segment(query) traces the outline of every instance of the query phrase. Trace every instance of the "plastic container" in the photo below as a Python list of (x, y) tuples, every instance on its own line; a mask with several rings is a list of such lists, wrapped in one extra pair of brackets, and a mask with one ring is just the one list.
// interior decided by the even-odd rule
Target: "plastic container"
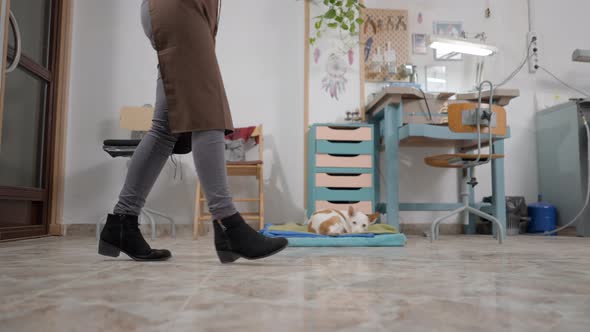
[(542, 198), (539, 196), (539, 202), (532, 204), (528, 205), (528, 214), (530, 218), (530, 222), (527, 231), (530, 233), (538, 233), (550, 231), (555, 230), (557, 226), (556, 219), (557, 221), (557, 211), (556, 207), (546, 202), (542, 202)]

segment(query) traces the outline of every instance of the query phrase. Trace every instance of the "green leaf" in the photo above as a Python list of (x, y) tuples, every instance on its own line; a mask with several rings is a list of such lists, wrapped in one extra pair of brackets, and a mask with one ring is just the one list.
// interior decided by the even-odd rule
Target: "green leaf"
[(320, 21), (316, 21), (315, 26), (315, 27), (317, 30), (321, 29), (322, 23), (321, 19)]
[(316, 38), (310, 38), (310, 40), (309, 41), (311, 45), (314, 45), (316, 41)]
[(342, 29), (344, 30), (348, 30), (349, 28), (349, 27), (346, 23), (342, 23), (341, 26)]
[(356, 25), (352, 24), (350, 28), (350, 31), (353, 35), (356, 31)]
[(346, 14), (346, 16), (350, 21), (354, 20), (355, 14), (353, 10), (349, 10)]
[(336, 29), (338, 27), (338, 23), (334, 23), (336, 22), (327, 24), (328, 27), (331, 28)]
[(333, 4), (337, 1), (335, 0), (329, 0), (330, 3)]
[(337, 1), (335, 4), (335, 6), (341, 7), (342, 5), (342, 1)]
[(329, 0), (324, 0), (324, 5), (328, 6), (327, 5), (329, 4)]
[(357, 18), (356, 20), (356, 24), (357, 22), (360, 26), (361, 25), (364, 23), (364, 20), (361, 18)]
[(335, 9), (331, 9), (327, 11), (324, 15), (325, 18), (330, 19), (334, 19), (336, 16), (336, 11)]
[(346, 7), (350, 8), (351, 7), (355, 4), (355, 0), (348, 0), (346, 6)]
[(334, 19), (334, 20), (338, 22), (338, 23), (342, 23), (343, 21), (343, 17), (341, 16), (339, 16)]

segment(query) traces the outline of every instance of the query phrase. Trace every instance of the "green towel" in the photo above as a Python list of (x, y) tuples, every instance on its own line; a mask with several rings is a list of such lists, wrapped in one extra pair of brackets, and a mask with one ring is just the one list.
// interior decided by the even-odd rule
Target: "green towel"
[[(269, 227), (269, 231), (289, 231), (296, 232), (309, 233), (306, 225), (302, 225), (293, 223), (281, 225), (273, 225)], [(394, 227), (390, 225), (386, 224), (377, 224), (373, 225), (369, 225), (368, 231), (364, 233), (372, 234), (399, 234), (398, 230)]]

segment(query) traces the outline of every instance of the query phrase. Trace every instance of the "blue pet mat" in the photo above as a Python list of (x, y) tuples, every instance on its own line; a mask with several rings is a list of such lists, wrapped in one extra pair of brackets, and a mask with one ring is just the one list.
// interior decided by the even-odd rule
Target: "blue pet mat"
[(407, 239), (404, 234), (399, 233), (391, 234), (393, 233), (379, 234), (370, 233), (356, 234), (347, 234), (335, 237), (321, 235), (305, 232), (301, 232), (282, 230), (271, 230), (272, 225), (267, 224), (261, 232), (264, 235), (270, 237), (287, 237), (290, 247), (401, 247), (405, 246)]

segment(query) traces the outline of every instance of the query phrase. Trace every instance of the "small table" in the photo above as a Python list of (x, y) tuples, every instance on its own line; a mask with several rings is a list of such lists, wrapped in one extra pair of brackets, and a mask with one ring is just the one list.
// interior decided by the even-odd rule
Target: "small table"
[[(390, 87), (382, 91), (368, 105), (366, 110), (368, 121), (374, 124), (376, 133), (382, 137), (385, 150), (386, 165), (385, 176), (387, 198), (385, 204), (381, 204), (381, 212), (385, 212), (387, 217), (387, 223), (399, 229), (399, 211), (452, 211), (462, 206), (462, 203), (399, 203), (399, 149), (403, 146), (436, 147), (454, 147), (459, 154), (477, 149), (477, 133), (454, 133), (445, 125), (403, 123), (404, 107), (404, 102), (410, 102), (426, 98), (430, 99), (435, 97), (414, 88), (402, 87)], [(504, 158), (492, 160), (492, 210), (494, 215), (506, 228), (505, 186), (504, 181)], [(494, 104), (507, 105), (510, 100), (518, 96), (518, 90), (495, 90)], [(496, 154), (504, 154), (504, 140), (510, 137), (510, 129), (505, 136), (494, 136), (494, 148)], [(378, 171), (374, 177), (376, 200), (380, 203), (380, 182)], [(381, 140), (377, 139), (375, 145), (375, 164), (380, 165)], [(477, 98), (477, 93), (458, 95), (458, 99), (468, 101)], [(475, 207), (474, 189), (470, 189), (470, 204)], [(475, 233), (475, 224), (473, 221), (466, 230), (467, 233)], [(463, 176), (467, 178), (472, 175), (465, 171)], [(483, 146), (489, 146), (487, 138), (483, 142)]]

